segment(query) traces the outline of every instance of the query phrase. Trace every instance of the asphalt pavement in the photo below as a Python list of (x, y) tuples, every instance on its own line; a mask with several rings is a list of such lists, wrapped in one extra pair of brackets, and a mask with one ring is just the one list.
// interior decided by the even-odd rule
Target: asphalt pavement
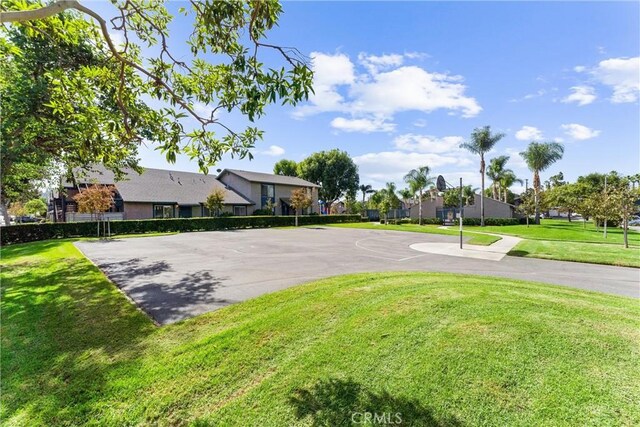
[(376, 230), (322, 227), (304, 227), (187, 233), (163, 236), (117, 239), (109, 241), (81, 241), (74, 244), (146, 312), (160, 324), (168, 324), (231, 304), (313, 280), (348, 273), (392, 271), (426, 271), (477, 274), (535, 281), (636, 298), (640, 298), (640, 269), (515, 257), (507, 256), (497, 261), (422, 252), (409, 248), (413, 245), (456, 243), (456, 236)]

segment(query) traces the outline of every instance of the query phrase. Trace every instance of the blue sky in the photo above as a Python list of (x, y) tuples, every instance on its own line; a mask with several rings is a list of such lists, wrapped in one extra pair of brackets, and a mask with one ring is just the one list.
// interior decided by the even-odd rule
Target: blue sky
[[(392, 180), (402, 186), (402, 176), (415, 166), (430, 165), (434, 175), (442, 174), (452, 182), (461, 176), (467, 182), (479, 186), (478, 159), (456, 148), (476, 127), (486, 125), (507, 135), (489, 156), (511, 155), (509, 166), (522, 178), (531, 178), (518, 153), (532, 140), (560, 140), (565, 146), (565, 158), (543, 174), (543, 179), (561, 170), (569, 180), (587, 172), (617, 170), (623, 173), (637, 173), (640, 167), (640, 112), (638, 99), (640, 88), (640, 8), (638, 2), (615, 3), (497, 2), (284, 2), (280, 26), (269, 34), (269, 43), (294, 46), (310, 58), (316, 74), (316, 95), (307, 103), (296, 108), (272, 106), (257, 125), (265, 131), (265, 139), (256, 146), (254, 161), (224, 159), (214, 169), (230, 167), (270, 172), (276, 160), (287, 158), (299, 161), (312, 152), (336, 148), (347, 151), (359, 166), (361, 181), (379, 187)], [(175, 165), (167, 164), (162, 155), (148, 148), (141, 151), (142, 166), (197, 171), (197, 165), (182, 157)], [(188, 27), (177, 25), (173, 46), (178, 53), (186, 47), (180, 42)], [(226, 117), (230, 124), (239, 128), (247, 123), (237, 116)], [(172, 9), (182, 5), (178, 2), (171, 2)]]

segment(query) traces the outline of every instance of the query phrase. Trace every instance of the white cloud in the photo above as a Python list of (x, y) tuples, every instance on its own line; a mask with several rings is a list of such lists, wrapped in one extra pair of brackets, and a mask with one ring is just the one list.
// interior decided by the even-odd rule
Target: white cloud
[(279, 146), (275, 145), (271, 145), (268, 150), (262, 151), (261, 154), (265, 154), (264, 155), (276, 157), (281, 156), (285, 153), (285, 149)]
[(362, 181), (373, 181), (377, 183), (382, 183), (390, 181), (401, 183), (404, 176), (412, 169), (426, 165), (430, 167), (435, 174), (438, 167), (439, 168), (446, 166), (466, 166), (472, 163), (467, 157), (452, 155), (444, 155), (432, 153), (405, 152), (399, 151), (388, 151), (364, 154), (353, 158), (354, 162), (358, 165)]
[(357, 82), (350, 87), (349, 94), (353, 100), (351, 105), (354, 110), (362, 113), (392, 115), (399, 112), (413, 110), (428, 112), (440, 109), (445, 109), (459, 112), (465, 117), (471, 117), (477, 115), (482, 109), (474, 98), (464, 96), (465, 87), (461, 82), (463, 77), (437, 73), (431, 73), (417, 66), (404, 66), (388, 72), (380, 73), (374, 76), (371, 82)]
[(423, 59), (428, 58), (431, 56), (426, 53), (422, 52), (405, 52), (404, 56), (407, 58), (412, 59)]
[(575, 86), (571, 88), (572, 93), (560, 101), (564, 103), (569, 103), (576, 102), (580, 106), (587, 105), (593, 102), (597, 97), (595, 94), (595, 88), (588, 86)]
[(515, 135), (516, 139), (526, 141), (540, 140), (543, 136), (541, 131), (537, 128), (532, 126), (528, 126), (524, 125), (521, 129), (517, 131)]
[(632, 58), (611, 58), (600, 62), (590, 73), (601, 83), (612, 88), (613, 92), (611, 99), (612, 103), (627, 103), (637, 101), (640, 93), (640, 57)]
[(418, 119), (411, 124), (414, 125), (412, 126), (421, 128), (426, 126), (427, 125), (427, 121), (424, 119)]
[(318, 52), (311, 52), (311, 67), (314, 73), (314, 93), (310, 93), (309, 100), (312, 105), (306, 105), (297, 109), (294, 113), (294, 118), (299, 118), (311, 114), (329, 111), (342, 111), (344, 108), (343, 104), (344, 98), (338, 91), (339, 86), (352, 84), (355, 80), (355, 76), (354, 65), (346, 54), (339, 54), (331, 55)]
[(115, 32), (111, 31), (112, 32), (108, 32), (108, 34), (114, 45), (117, 47), (121, 46), (125, 44), (126, 40), (123, 34), (119, 32)]
[[(215, 107), (198, 101), (193, 103), (193, 109), (198, 115), (209, 118), (213, 112)], [(218, 114), (214, 114), (214, 119), (217, 115)]]
[(336, 117), (330, 123), (333, 128), (347, 132), (359, 132), (363, 133), (382, 132), (391, 132), (395, 130), (396, 124), (388, 122), (383, 118), (378, 118), (368, 119), (364, 118), (358, 119), (349, 119), (342, 117)]
[(564, 124), (560, 126), (565, 132), (565, 134), (575, 140), (585, 140), (597, 137), (602, 131), (591, 129), (583, 125), (572, 123), (574, 124)]
[(575, 72), (581, 73), (585, 71), (586, 71), (587, 68), (584, 66), (575, 66), (574, 69)]
[(514, 103), (536, 98), (540, 97), (546, 94), (546, 90), (542, 89), (540, 89), (534, 93), (530, 93), (525, 95), (521, 98), (515, 98), (508, 101)]
[(393, 140), (394, 146), (399, 150), (416, 152), (421, 153), (436, 153), (440, 154), (445, 153), (454, 154), (460, 151), (459, 145), (464, 142), (464, 138), (457, 136), (448, 136), (441, 138), (427, 135), (407, 134), (400, 135)]
[(364, 53), (359, 53), (358, 58), (359, 62), (368, 70), (370, 74), (377, 74), (380, 70), (384, 70), (402, 65), (404, 61), (403, 55), (395, 54), (383, 55), (379, 56), (371, 55)]
[(506, 148), (504, 153), (510, 157), (507, 167), (511, 168), (528, 169), (528, 167), (526, 163), (523, 159), (520, 154), (525, 149)]
[[(475, 99), (465, 95), (466, 87), (463, 83), (463, 76), (432, 72), (413, 65), (403, 65), (405, 60), (418, 54), (390, 54), (378, 56), (362, 53), (357, 57), (361, 66), (365, 71), (358, 74), (351, 59), (345, 54), (327, 54), (315, 52), (311, 56), (314, 74), (314, 95), (310, 96), (309, 103), (295, 110), (294, 117), (301, 117), (324, 112), (334, 112), (349, 113), (351, 118), (340, 118), (337, 123), (353, 128), (363, 124), (362, 120), (392, 122), (395, 114), (406, 111), (419, 111), (427, 113), (441, 109), (467, 117), (476, 116), (482, 109)], [(362, 126), (363, 131), (370, 131), (370, 126)]]

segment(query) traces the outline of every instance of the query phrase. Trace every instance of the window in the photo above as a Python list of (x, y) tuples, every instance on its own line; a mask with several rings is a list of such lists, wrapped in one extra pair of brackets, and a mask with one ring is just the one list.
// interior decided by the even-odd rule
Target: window
[(154, 205), (153, 217), (156, 218), (173, 218), (174, 216), (174, 209), (172, 205)]
[(275, 201), (275, 186), (272, 184), (262, 184), (261, 187), (261, 208), (265, 208), (268, 202), (271, 201), (273, 204)]
[(246, 216), (246, 206), (234, 206), (233, 209), (233, 215), (236, 216)]

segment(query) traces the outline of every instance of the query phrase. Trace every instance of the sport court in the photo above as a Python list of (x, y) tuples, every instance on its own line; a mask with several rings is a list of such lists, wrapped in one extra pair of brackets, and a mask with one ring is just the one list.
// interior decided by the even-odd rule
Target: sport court
[(188, 233), (163, 236), (115, 239), (108, 241), (81, 241), (74, 244), (144, 311), (160, 324), (168, 324), (238, 302), (321, 278), (350, 273), (392, 271), (428, 271), (479, 274), (537, 281), (628, 296), (638, 297), (638, 269), (523, 258), (506, 256), (499, 261), (421, 252), (410, 247), (450, 246), (459, 242), (455, 236), (390, 231), (324, 227), (301, 227)]

